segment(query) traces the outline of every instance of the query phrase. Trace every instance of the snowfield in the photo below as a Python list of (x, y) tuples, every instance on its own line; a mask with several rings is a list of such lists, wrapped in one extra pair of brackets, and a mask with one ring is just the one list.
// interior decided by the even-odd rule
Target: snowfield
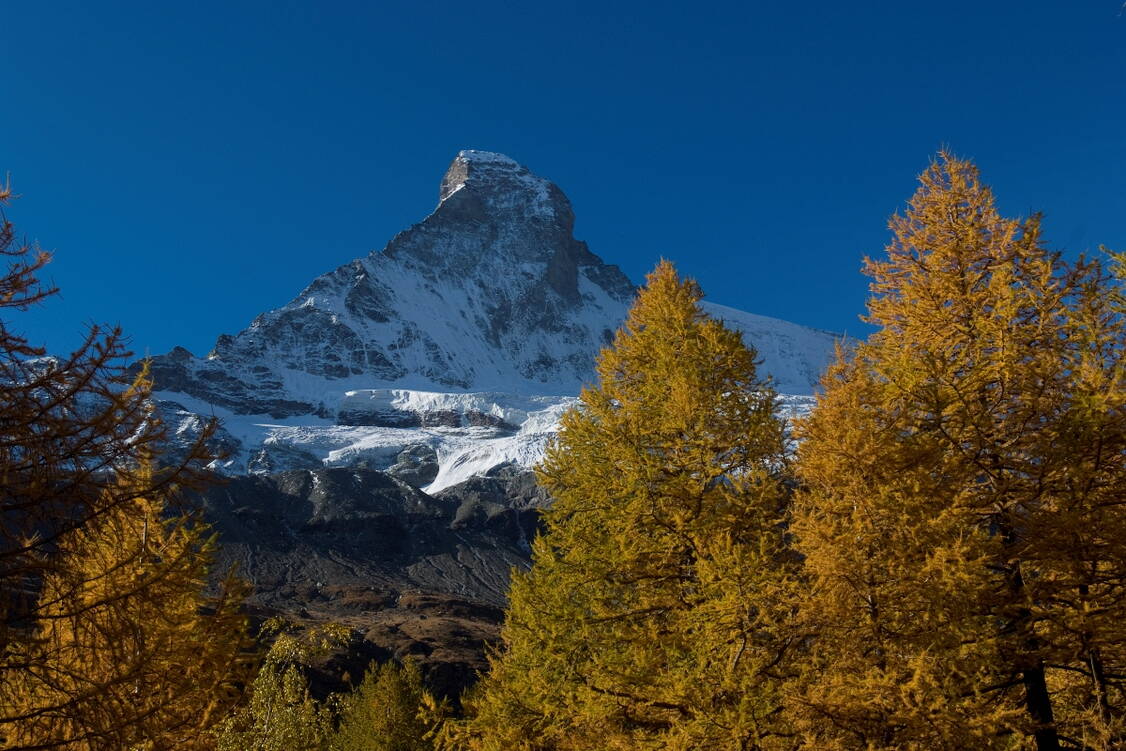
[[(441, 181), (438, 204), (428, 217), (397, 234), (384, 248), (319, 276), (287, 304), (258, 315), (241, 333), (219, 336), (211, 353), (199, 357), (179, 347), (150, 361), (160, 410), (181, 448), (197, 435), (210, 415), (223, 422), (215, 445), (228, 455), (213, 468), (232, 474), (343, 466), (401, 469), (408, 481), (436, 492), (506, 463), (529, 467), (539, 461), (563, 414), (594, 376), (594, 360), (624, 319), (638, 288), (619, 268), (602, 260), (573, 235), (574, 215), (570, 202), (558, 187), (502, 154), (469, 150), (458, 153)], [(771, 375), (786, 415), (807, 410), (820, 374), (833, 357), (839, 337), (831, 333), (706, 302), (703, 309), (740, 332), (761, 357), (760, 372)]]
[[(223, 431), (235, 442), (227, 445), (232, 451), (226, 459), (213, 463), (212, 468), (226, 474), (256, 473), (253, 461), (263, 450), (288, 458), (272, 470), (357, 466), (383, 470), (393, 466), (403, 450), (422, 445), (434, 449), (439, 467), (437, 477), (422, 489), (431, 493), (448, 488), (506, 463), (531, 468), (542, 459), (547, 444), (557, 433), (562, 412), (579, 402), (575, 397), (539, 396), (512, 396), (495, 393), (443, 393), (380, 388), (366, 392), (348, 392), (342, 401), (347, 405), (362, 400), (394, 408), (403, 415), (449, 414), (461, 409), (463, 414), (486, 413), (503, 419), (505, 426), (478, 425), (399, 427), (372, 425), (337, 425), (331, 420), (312, 417), (274, 419), (264, 415), (241, 415), (199, 403), (176, 392), (155, 393), (166, 419), (176, 425), (186, 441), (202, 426), (199, 414), (218, 417)], [(788, 419), (806, 414), (815, 400), (810, 395), (779, 395), (779, 413)]]

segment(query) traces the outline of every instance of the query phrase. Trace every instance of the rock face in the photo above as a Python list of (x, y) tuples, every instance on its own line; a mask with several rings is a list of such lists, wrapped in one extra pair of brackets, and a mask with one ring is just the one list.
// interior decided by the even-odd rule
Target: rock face
[(332, 621), (353, 627), (353, 642), (338, 654), (329, 673), (361, 676), (368, 660), (412, 656), (419, 661), (431, 686), (454, 698), (484, 666), (484, 643), (497, 637), (510, 569), (528, 567), (528, 538), (535, 533), (536, 513), (517, 500), (535, 486), (520, 472), (499, 472), (488, 480), (493, 500), (487, 514), (466, 511), (480, 506), (479, 489), (462, 498), (457, 487), (433, 498), (388, 473), (356, 468), (290, 472), (234, 478), (205, 492), (200, 498), (205, 517), (220, 536), (218, 571), (235, 564), (240, 575), (252, 584), (251, 611), (263, 617), (280, 613), (300, 623)]
[[(508, 571), (514, 566), (527, 566), (527, 534), (535, 530), (519, 524), (490, 524), (487, 519), (459, 514), (461, 504), (456, 487), (441, 497), (430, 496), (387, 472), (350, 468), (296, 471), (232, 478), (203, 494), (205, 515), (221, 536), (224, 560), (240, 562), (239, 571), (255, 585), (254, 603), (288, 610), (306, 606), (318, 597), (306, 588), (344, 588), (353, 592), (434, 591), (500, 606), (504, 603)], [(367, 601), (386, 603), (383, 595), (357, 596), (360, 600), (323, 597), (325, 610), (357, 609)]]
[(439, 473), (439, 465), (436, 451), (427, 444), (414, 444), (403, 449), (396, 457), (396, 463), (387, 469), (388, 474), (416, 488), (424, 487), (432, 483)]
[(183, 393), (238, 414), (263, 414), (278, 418), (299, 415), (335, 416), (337, 399), (351, 388), (395, 386), (436, 391), (500, 390), (530, 394), (574, 394), (590, 376), (593, 357), (623, 317), (636, 288), (616, 266), (605, 264), (572, 235), (574, 216), (569, 202), (559, 188), (506, 157), (486, 152), (462, 151), (452, 163), (441, 184), (439, 205), (428, 218), (395, 236), (382, 251), (354, 261), (316, 279), (289, 304), (259, 316), (241, 334), (220, 336), (211, 355), (200, 359), (179, 348), (153, 359), (153, 374), (158, 390)]
[[(432, 450), (438, 465), (411, 470), (409, 481), (435, 491), (513, 460), (527, 468), (538, 459), (560, 413), (592, 378), (595, 355), (621, 323), (636, 288), (616, 266), (606, 264), (573, 236), (574, 213), (561, 189), (507, 157), (489, 152), (461, 151), (440, 182), (438, 206), (423, 221), (396, 235), (383, 249), (320, 276), (287, 305), (260, 315), (238, 335), (220, 335), (212, 353), (200, 359), (181, 347), (154, 358), (151, 365), (163, 416), (185, 442), (203, 424), (199, 415), (219, 415), (226, 430), (215, 445), (228, 457), (213, 468), (233, 475), (353, 465), (389, 471), (402, 451), (422, 445)], [(706, 303), (705, 309), (745, 333), (782, 394), (809, 395), (834, 350), (833, 334)]]

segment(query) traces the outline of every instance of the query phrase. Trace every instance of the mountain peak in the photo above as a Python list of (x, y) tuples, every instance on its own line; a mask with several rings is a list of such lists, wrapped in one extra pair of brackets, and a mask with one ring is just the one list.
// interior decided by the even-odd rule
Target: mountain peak
[(522, 208), (526, 213), (546, 219), (572, 217), (570, 204), (560, 190), (549, 181), (534, 174), (526, 167), (504, 154), (478, 150), (461, 150), (451, 163), (441, 181), (438, 204), (443, 204), (453, 196), (466, 189), (478, 199), (491, 204), (493, 208)]
[[(438, 487), (444, 487), (500, 463), (534, 464), (567, 404), (594, 375), (595, 358), (625, 318), (637, 288), (618, 267), (606, 263), (573, 235), (573, 212), (561, 189), (504, 154), (466, 149), (457, 154), (442, 180), (441, 201), (430, 215), (395, 235), (384, 248), (320, 275), (286, 305), (263, 313), (238, 335), (221, 335), (209, 357), (199, 359), (181, 348), (152, 359), (150, 369), (163, 413), (177, 436), (191, 436), (206, 422), (202, 415), (220, 414), (229, 420), (216, 448), (232, 457), (225, 468), (240, 472), (357, 464), (404, 468), (418, 477), (421, 465), (439, 464)], [(834, 351), (833, 335), (714, 306), (713, 312), (744, 331), (783, 393), (811, 393), (817, 376)]]
[(517, 161), (506, 155), (496, 152), (469, 149), (459, 151), (458, 155), (455, 159), (477, 164), (485, 164), (522, 169), (524, 169)]

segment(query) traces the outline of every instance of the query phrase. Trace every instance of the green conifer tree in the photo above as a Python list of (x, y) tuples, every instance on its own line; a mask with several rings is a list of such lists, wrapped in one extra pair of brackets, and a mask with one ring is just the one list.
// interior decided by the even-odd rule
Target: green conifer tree
[(339, 725), (330, 745), (331, 751), (427, 751), (434, 746), (429, 739), (430, 725), (419, 712), (425, 707), (431, 707), (436, 705), (423, 686), (421, 673), (416, 663), (409, 660), (401, 665), (391, 662), (370, 669), (361, 683), (353, 692), (341, 699)]
[(546, 517), (546, 532), (534, 541), (532, 570), (514, 575), (501, 650), (492, 656), (490, 672), (466, 702), (471, 719), (446, 727), (445, 744), (481, 750), (670, 748), (748, 749), (786, 747), (778, 721), (777, 665), (787, 646), (779, 634), (779, 601), (791, 564), (783, 548), (785, 429), (775, 414), (776, 394), (756, 373), (755, 355), (735, 333), (701, 311), (699, 286), (679, 279), (672, 265), (663, 261), (649, 277), (625, 324), (598, 362), (599, 385), (583, 390), (580, 406), (564, 415), (559, 438), (549, 449), (538, 476), (555, 500)]
[(333, 732), (334, 712), (329, 702), (318, 702), (310, 692), (304, 668), (310, 660), (324, 655), (348, 639), (348, 628), (335, 624), (327, 624), (300, 630), (277, 618), (263, 625), (259, 636), (275, 638), (250, 688), (248, 703), (226, 718), (216, 730), (217, 751), (328, 751)]

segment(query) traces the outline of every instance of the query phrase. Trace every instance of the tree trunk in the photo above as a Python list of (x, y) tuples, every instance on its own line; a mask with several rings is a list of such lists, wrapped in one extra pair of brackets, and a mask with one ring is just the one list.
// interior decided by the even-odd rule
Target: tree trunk
[(1111, 718), (1111, 712), (1108, 695), (1108, 683), (1103, 662), (1098, 647), (1089, 648), (1089, 663), (1098, 703), (1100, 719), (1105, 722), (1109, 722)]
[[(1033, 733), (1037, 751), (1061, 751), (1060, 743), (1054, 720), (1050, 694), (1047, 687), (1043, 659), (1039, 656), (1040, 644), (1032, 629), (1032, 611), (1026, 606), (1018, 606), (1008, 629), (1018, 637), (1018, 641), (1024, 652), (1015, 656), (1026, 692), (1025, 706), (1034, 728)], [(1015, 604), (1027, 596), (1020, 561), (1011, 564), (1008, 573), (1008, 583)], [(1004, 518), (1001, 529), (1006, 548), (1013, 549), (1017, 539), (1014, 524)], [(1019, 638), (1023, 632), (1024, 638)]]
[(1045, 673), (1042, 661), (1038, 660), (1036, 665), (1023, 671), (1023, 681), (1026, 691), (1026, 708), (1035, 724), (1034, 735), (1037, 751), (1060, 751), (1060, 744), (1054, 721), (1050, 697), (1046, 684)]

